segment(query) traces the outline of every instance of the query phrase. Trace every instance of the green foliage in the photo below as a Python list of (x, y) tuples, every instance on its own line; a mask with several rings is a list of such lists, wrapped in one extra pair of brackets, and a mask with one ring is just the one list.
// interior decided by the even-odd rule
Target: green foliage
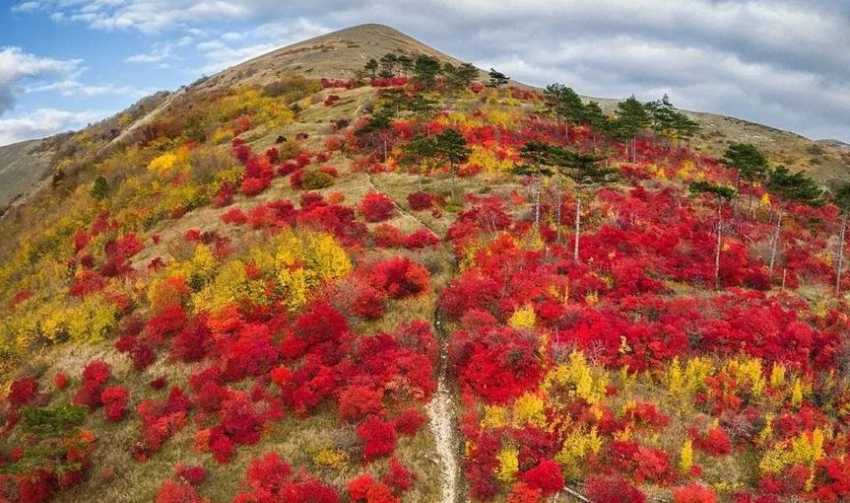
[(633, 96), (617, 104), (616, 113), (616, 119), (614, 126), (613, 133), (616, 139), (623, 141), (632, 140), (640, 131), (649, 127), (652, 123), (652, 119), (645, 106), (641, 103)]
[(725, 152), (721, 162), (728, 167), (738, 169), (742, 177), (751, 181), (759, 179), (768, 173), (769, 167), (766, 157), (752, 144), (735, 143), (729, 146)]
[(105, 177), (98, 175), (94, 182), (92, 187), (89, 193), (94, 199), (99, 200), (103, 200), (108, 196), (109, 192), (109, 185)]
[(445, 77), (447, 89), (452, 92), (461, 91), (470, 85), (478, 75), (478, 70), (472, 65), (468, 63), (464, 63), (456, 67), (452, 64), (448, 62), (444, 64), (442, 72)]
[(768, 190), (786, 200), (799, 202), (813, 206), (821, 206), (824, 202), (824, 192), (820, 189), (815, 181), (800, 171), (792, 173), (787, 167), (780, 165), (771, 172), (767, 186)]
[(379, 65), (378, 61), (372, 58), (365, 64), (364, 69), (368, 73), (370, 77), (375, 78), (377, 74), (377, 72)]
[(850, 212), (850, 183), (845, 183), (838, 188), (834, 193), (832, 197), (833, 203), (840, 208), (845, 212)]
[(74, 428), (82, 424), (86, 417), (88, 412), (86, 407), (69, 405), (59, 405), (52, 407), (29, 407), (21, 409), (21, 424), (24, 431), (41, 436), (66, 436), (72, 433)]
[(498, 88), (503, 86), (507, 84), (510, 79), (511, 78), (493, 68), (492, 67), (488, 73), (490, 81), (486, 85), (487, 87)]
[(585, 123), (585, 108), (579, 95), (571, 88), (558, 83), (554, 83), (547, 86), (544, 92), (544, 97), (548, 108), (560, 118), (570, 123)]
[(302, 187), (307, 190), (316, 190), (325, 188), (333, 185), (334, 179), (330, 174), (317, 170), (310, 170), (305, 173), (302, 179)]
[(450, 128), (445, 130), (436, 137), (436, 148), (437, 154), (449, 162), (452, 166), (464, 162), (468, 159), (470, 152), (465, 139), (459, 132)]
[(440, 73), (442, 68), (440, 62), (435, 58), (425, 55), (420, 55), (415, 61), (413, 71), (413, 76), (416, 83), (427, 89), (432, 88), (435, 82), (437, 77)]
[(696, 194), (711, 194), (716, 196), (721, 199), (730, 200), (736, 196), (737, 192), (733, 187), (711, 183), (706, 181), (695, 181), (689, 185), (689, 192)]
[(673, 140), (692, 137), (699, 129), (698, 124), (676, 109), (670, 101), (669, 96), (665, 93), (662, 99), (646, 103), (645, 107), (651, 119), (651, 126), (657, 135)]

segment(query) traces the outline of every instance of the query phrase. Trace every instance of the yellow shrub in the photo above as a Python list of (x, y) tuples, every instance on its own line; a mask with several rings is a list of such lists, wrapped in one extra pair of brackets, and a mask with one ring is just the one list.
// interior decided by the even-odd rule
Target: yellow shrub
[(484, 416), (480, 423), (481, 427), (486, 428), (499, 428), (505, 426), (507, 423), (507, 410), (505, 407), (497, 406), (485, 406), (484, 411)]
[(569, 388), (570, 393), (585, 400), (591, 404), (599, 403), (605, 396), (608, 383), (607, 378), (603, 372), (595, 372), (587, 362), (583, 354), (579, 351), (573, 351), (570, 355), (568, 364), (559, 365), (549, 372), (544, 380), (543, 389), (548, 392), (551, 388), (556, 386)]
[(504, 447), (497, 455), (497, 459), (499, 462), (497, 477), (504, 482), (512, 482), (518, 470), (518, 450), (514, 447)]
[(691, 440), (686, 440), (684, 443), (680, 452), (680, 461), (679, 466), (683, 474), (689, 474), (693, 465), (693, 448)]
[(528, 328), (533, 328), (536, 323), (536, 315), (532, 305), (527, 305), (518, 309), (513, 313), (508, 321), (509, 326), (517, 329)]
[(570, 478), (579, 478), (583, 472), (581, 462), (589, 453), (598, 453), (602, 447), (602, 439), (597, 435), (597, 431), (594, 426), (589, 431), (581, 429), (576, 430), (570, 433), (565, 439), (559, 452), (555, 457), (555, 461), (559, 463), (563, 467)]
[(515, 426), (522, 426), (529, 423), (542, 427), (546, 425), (546, 416), (544, 412), (544, 402), (542, 398), (530, 393), (526, 393), (517, 399), (513, 407), (513, 417)]
[(803, 433), (791, 440), (778, 443), (765, 453), (759, 465), (760, 470), (766, 474), (773, 474), (778, 473), (786, 467), (793, 465), (812, 465), (818, 460), (823, 458), (824, 434), (822, 430), (816, 429), (809, 433)]

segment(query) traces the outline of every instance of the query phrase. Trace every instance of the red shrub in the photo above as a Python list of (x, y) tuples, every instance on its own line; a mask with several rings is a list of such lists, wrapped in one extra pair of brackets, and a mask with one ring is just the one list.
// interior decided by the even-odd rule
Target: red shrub
[(406, 258), (396, 257), (396, 258), (381, 262), (374, 266), (373, 273), (375, 284), (379, 289), (387, 294), (390, 298), (397, 299), (420, 295), (428, 290), (430, 275), (426, 269)]
[(564, 488), (564, 478), (560, 466), (555, 462), (549, 459), (544, 459), (535, 467), (522, 474), (521, 478), (526, 484), (540, 489), (544, 496), (556, 493)]
[(370, 386), (360, 385), (353, 385), (347, 387), (340, 392), (339, 401), (339, 413), (341, 419), (356, 422), (361, 420), (368, 416), (382, 412), (383, 408), (383, 389), (374, 389)]
[(674, 503), (717, 503), (717, 496), (712, 490), (698, 483), (694, 483), (686, 486), (673, 489), (673, 497)]
[(174, 476), (181, 481), (193, 486), (200, 485), (206, 479), (207, 473), (205, 469), (201, 466), (186, 466), (182, 464), (178, 464), (175, 468)]
[(392, 457), (389, 462), (389, 470), (382, 479), (383, 483), (399, 492), (408, 490), (413, 486), (414, 474), (407, 469), (396, 457)]
[(66, 389), (69, 384), (69, 379), (68, 375), (63, 372), (57, 372), (54, 377), (54, 383), (57, 389)]
[(405, 248), (412, 249), (420, 249), (435, 246), (441, 241), (432, 231), (425, 229), (421, 229), (410, 234), (405, 238), (404, 243)]
[(155, 503), (209, 503), (207, 499), (201, 497), (191, 485), (181, 483), (171, 480), (167, 480), (162, 483), (156, 495)]
[(393, 200), (381, 193), (372, 192), (363, 197), (358, 209), (360, 213), (367, 222), (379, 222), (387, 220), (392, 216), (394, 209), (394, 205)]
[(363, 454), (364, 452), (364, 460), (368, 462), (379, 457), (391, 455), (394, 450), (396, 445), (396, 432), (393, 424), (389, 422), (384, 422), (377, 416), (373, 415), (364, 421), (357, 429), (357, 434), (364, 443)]
[(406, 409), (399, 414), (394, 420), (395, 429), (402, 435), (411, 436), (415, 435), (419, 429), (427, 420), (425, 416), (420, 412), (414, 409)]
[(101, 405), (101, 393), (110, 376), (111, 371), (111, 367), (106, 363), (101, 360), (95, 360), (86, 365), (82, 373), (83, 379), (80, 388), (72, 399), (72, 403), (76, 405), (85, 405), (92, 411)]
[(108, 420), (114, 422), (119, 422), (126, 416), (127, 410), (128, 392), (123, 386), (111, 386), (102, 390), (100, 398), (104, 406), (106, 415)]
[(432, 208), (437, 200), (438, 196), (430, 193), (420, 191), (411, 193), (407, 196), (408, 202), (412, 210), (418, 211), (430, 209)]
[(646, 499), (645, 495), (620, 476), (607, 477), (599, 476), (590, 476), (585, 485), (587, 496), (595, 503), (645, 503)]
[(243, 194), (247, 196), (254, 196), (266, 190), (271, 185), (271, 178), (246, 178), (242, 181), (240, 189)]
[(29, 377), (16, 380), (11, 384), (9, 393), (8, 400), (12, 407), (17, 408), (27, 405), (35, 398), (38, 392), (38, 382), (34, 379)]
[(247, 222), (247, 217), (241, 209), (237, 208), (232, 208), (225, 212), (221, 216), (221, 220), (225, 223), (236, 225), (241, 225)]
[(691, 435), (694, 447), (712, 456), (722, 456), (731, 453), (732, 447), (730, 439), (724, 430), (720, 426), (709, 429), (705, 434), (700, 434), (695, 431), (691, 431)]
[(516, 331), (506, 327), (495, 329), (485, 329), (475, 332), (458, 332), (455, 342), (455, 364), (459, 367), (460, 383), (470, 388), (487, 402), (493, 404), (505, 403), (519, 396), (536, 385), (542, 376), (535, 344), (522, 336)]

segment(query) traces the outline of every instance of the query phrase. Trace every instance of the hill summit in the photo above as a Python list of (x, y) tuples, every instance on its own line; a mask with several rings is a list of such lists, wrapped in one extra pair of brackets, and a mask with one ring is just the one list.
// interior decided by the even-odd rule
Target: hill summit
[(580, 501), (585, 503), (843, 501), (850, 498), (850, 322), (848, 318), (847, 229), (850, 199), (843, 147), (728, 118), (679, 110), (668, 100), (593, 100), (560, 83), (537, 89), (450, 58), (388, 27), (364, 24), (280, 49), (170, 93), (159, 93), (88, 129), (0, 150), (6, 178), (22, 171), (34, 155), (47, 170), (0, 222), (0, 502), (335, 503)]

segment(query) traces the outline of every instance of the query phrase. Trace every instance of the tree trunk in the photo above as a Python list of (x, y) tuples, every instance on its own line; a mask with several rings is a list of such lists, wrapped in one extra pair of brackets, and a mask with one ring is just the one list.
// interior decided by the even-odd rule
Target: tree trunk
[(715, 278), (715, 289), (719, 288), (720, 257), (722, 242), (722, 198), (720, 198), (718, 202), (718, 210), (717, 233), (717, 238), (715, 254), (714, 274)]
[(775, 263), (776, 252), (780, 234), (781, 225), (783, 214), (783, 210), (784, 209), (780, 208), (777, 221), (777, 225), (774, 231), (772, 242), (772, 246), (770, 259), (769, 266), (769, 276), (772, 280), (772, 275)]
[(559, 244), (561, 241), (561, 237), (562, 215), (562, 191), (559, 183), (558, 185), (557, 190), (557, 222), (556, 229), (557, 235), (556, 240)]
[(836, 277), (836, 295), (840, 295), (841, 291), (841, 278), (843, 270), (843, 264), (844, 246), (845, 242), (847, 221), (849, 212), (846, 209), (842, 218), (839, 236), (839, 245), (837, 254)]
[(456, 204), (456, 192), (455, 188), (456, 184), (456, 176), (455, 172), (454, 165), (453, 163), (450, 163), (451, 181), (451, 194), (452, 202)]
[(574, 252), (574, 262), (579, 262), (580, 227), (581, 227), (580, 221), (581, 201), (578, 195), (576, 195), (576, 204), (575, 227)]
[(539, 234), (540, 214), (540, 200), (541, 184), (539, 176), (535, 176), (535, 229)]

